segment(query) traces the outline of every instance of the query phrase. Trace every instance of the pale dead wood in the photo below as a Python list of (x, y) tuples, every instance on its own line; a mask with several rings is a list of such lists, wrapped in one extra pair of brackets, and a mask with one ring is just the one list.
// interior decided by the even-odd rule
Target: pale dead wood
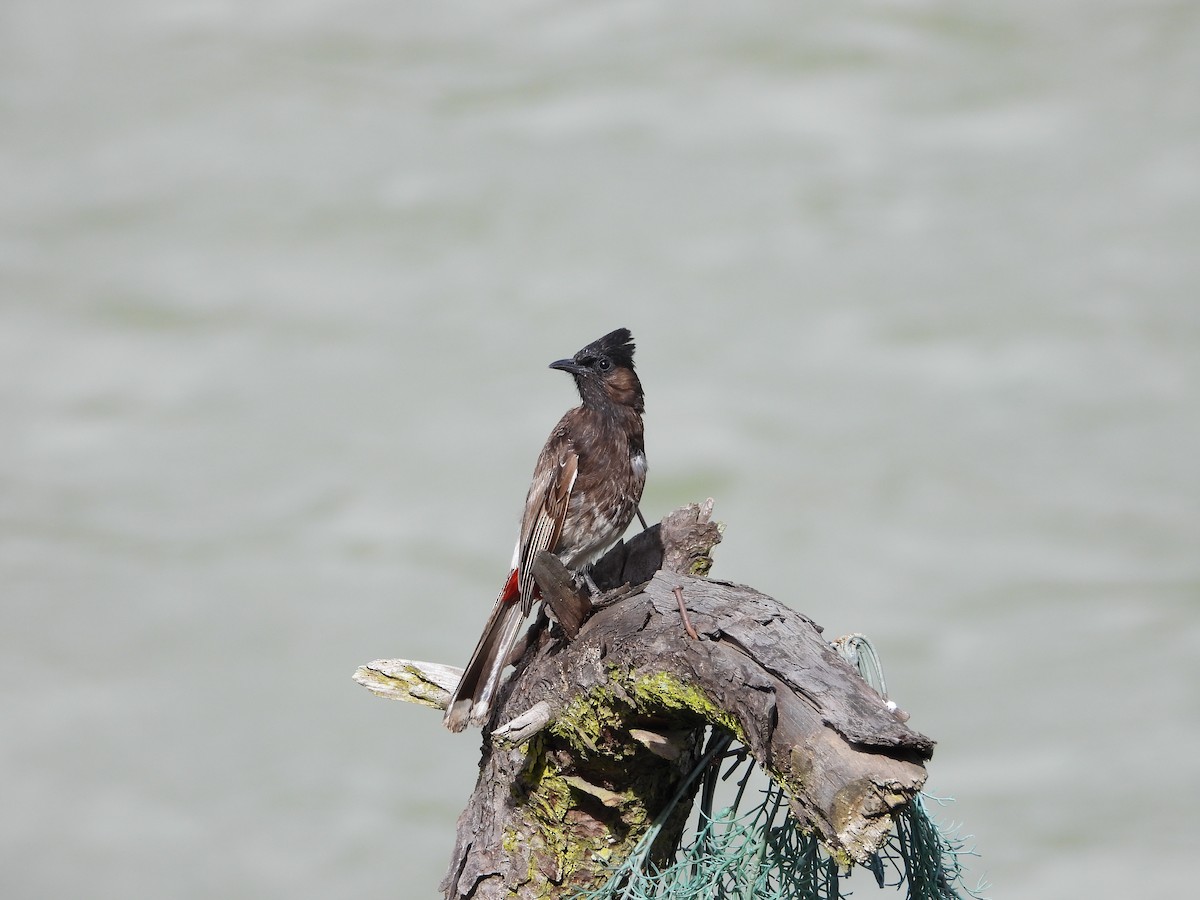
[(355, 681), (377, 695), (390, 699), (397, 699), (441, 709), (445, 708), (451, 692), (457, 684), (462, 672), (461, 668), (442, 664), (400, 659), (381, 659), (358, 667), (353, 676)]

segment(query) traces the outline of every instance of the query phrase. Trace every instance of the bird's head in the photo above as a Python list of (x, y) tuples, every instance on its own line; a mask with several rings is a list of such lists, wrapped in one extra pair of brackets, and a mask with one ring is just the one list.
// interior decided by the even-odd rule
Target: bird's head
[(550, 364), (550, 368), (558, 369), (572, 374), (585, 406), (600, 407), (607, 405), (622, 405), (631, 407), (640, 413), (644, 410), (644, 398), (642, 388), (634, 369), (633, 357), (635, 346), (630, 330), (621, 327), (587, 345), (570, 358), (558, 360)]

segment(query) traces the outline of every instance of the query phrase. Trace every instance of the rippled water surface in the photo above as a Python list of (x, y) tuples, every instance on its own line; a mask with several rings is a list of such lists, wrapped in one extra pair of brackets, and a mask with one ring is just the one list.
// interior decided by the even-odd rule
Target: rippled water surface
[(618, 324), (634, 329), (648, 400), (648, 516), (712, 495), (728, 528), (715, 573), (780, 596), (837, 634), (861, 630), (876, 639), (894, 695), (938, 745), (929, 787), (959, 798), (950, 815), (975, 834), (993, 897), (1185, 897), (1193, 893), (1200, 660), (1200, 12), (1186, 2), (758, 4), (257, 2), (8, 2), (0, 12), (0, 565), (4, 617), (0, 635), (0, 894), (6, 897), (434, 897), (477, 760), (478, 737), (445, 734), (433, 713), (372, 698), (348, 680), (355, 665), (383, 655), (463, 661), (504, 573), (532, 460), (573, 391), (547, 364)]

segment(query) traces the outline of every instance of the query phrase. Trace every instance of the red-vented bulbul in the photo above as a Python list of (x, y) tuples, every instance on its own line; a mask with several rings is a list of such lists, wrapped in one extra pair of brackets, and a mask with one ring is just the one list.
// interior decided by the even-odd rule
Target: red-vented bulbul
[(555, 361), (549, 366), (572, 374), (583, 404), (568, 411), (552, 431), (535, 465), (510, 574), (500, 593), (477, 646), (446, 709), (444, 723), (451, 731), (460, 731), (468, 724), (486, 724), (502, 673), (538, 593), (530, 567), (542, 549), (555, 553), (569, 570), (581, 574), (621, 537), (637, 511), (647, 471), (642, 415), (644, 410), (642, 387), (632, 364), (635, 346), (628, 328), (615, 330), (580, 350), (572, 358)]

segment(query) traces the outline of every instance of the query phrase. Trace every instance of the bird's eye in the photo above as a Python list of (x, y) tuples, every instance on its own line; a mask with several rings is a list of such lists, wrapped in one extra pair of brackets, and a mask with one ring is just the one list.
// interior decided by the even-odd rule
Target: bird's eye
[(611, 363), (608, 358), (600, 357), (597, 362), (597, 367), (602, 371), (608, 371), (611, 367)]

